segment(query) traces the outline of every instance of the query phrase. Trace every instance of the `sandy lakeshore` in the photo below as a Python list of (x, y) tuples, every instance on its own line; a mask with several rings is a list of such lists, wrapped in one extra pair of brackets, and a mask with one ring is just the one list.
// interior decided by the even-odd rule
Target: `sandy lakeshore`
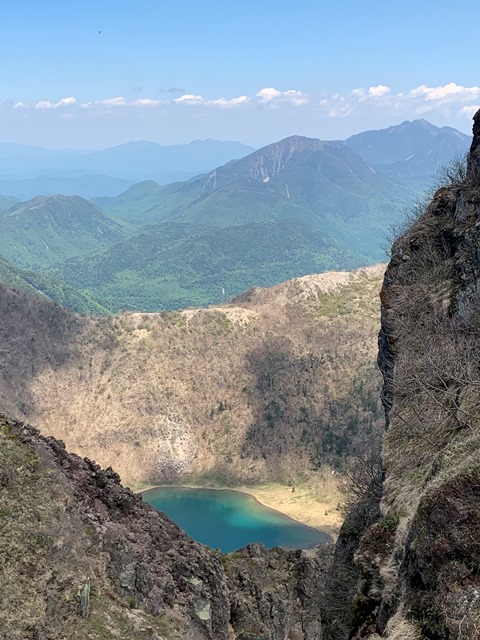
[(331, 496), (316, 496), (308, 486), (302, 485), (294, 488), (280, 484), (273, 483), (266, 485), (232, 487), (232, 489), (251, 494), (263, 505), (276, 510), (304, 524), (320, 529), (335, 539), (342, 523), (341, 513), (338, 509), (338, 500), (327, 499)]

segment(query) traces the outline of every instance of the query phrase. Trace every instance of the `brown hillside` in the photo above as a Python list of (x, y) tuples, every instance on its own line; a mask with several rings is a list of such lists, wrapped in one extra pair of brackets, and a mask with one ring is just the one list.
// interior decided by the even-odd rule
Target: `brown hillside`
[[(269, 289), (253, 289), (224, 306), (167, 313), (133, 313), (105, 319), (81, 319), (48, 302), (0, 288), (2, 342), (9, 356), (3, 362), (2, 405), (16, 416), (26, 416), (44, 432), (64, 440), (70, 450), (91, 457), (104, 466), (112, 466), (133, 486), (176, 481), (256, 482), (268, 479), (297, 479), (300, 470), (308, 472), (327, 463), (341, 466), (349, 455), (371, 448), (380, 420), (378, 393), (380, 382), (375, 366), (379, 289), (384, 267), (379, 266), (348, 273), (330, 273), (299, 278)], [(19, 312), (20, 301), (27, 306), (28, 314)]]

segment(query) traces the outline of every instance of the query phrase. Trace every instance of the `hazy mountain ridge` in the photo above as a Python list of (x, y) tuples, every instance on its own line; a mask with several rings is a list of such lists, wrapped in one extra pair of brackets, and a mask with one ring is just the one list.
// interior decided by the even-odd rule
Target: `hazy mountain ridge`
[[(417, 192), (390, 179), (369, 164), (342, 142), (328, 142), (297, 136), (292, 136), (188, 181), (161, 186), (152, 180), (138, 183), (116, 198), (98, 198), (94, 201), (113, 215), (132, 220), (137, 224), (155, 221), (161, 225), (135, 234), (133, 226), (115, 227), (119, 223), (98, 219), (104, 214), (98, 210), (92, 218), (96, 222), (85, 229), (85, 204), (74, 198), (61, 200), (59, 196), (26, 204), (24, 209), (55, 202), (66, 224), (59, 226), (59, 216), (41, 225), (39, 217), (4, 224), (4, 255), (23, 267), (39, 269), (75, 256), (88, 254), (128, 235), (128, 239), (110, 250), (60, 265), (52, 274), (102, 301), (102, 305), (116, 311), (130, 308), (152, 310), (218, 302), (247, 288), (256, 284), (267, 286), (289, 278), (331, 268), (349, 268), (373, 262), (383, 256), (382, 237), (402, 216)], [(419, 119), (381, 131), (365, 132), (350, 139), (374, 155), (383, 153), (382, 160), (415, 157), (424, 162), (423, 145), (435, 142), (435, 159), (442, 152), (438, 140), (446, 138), (463, 144), (463, 135), (450, 128), (440, 129)], [(128, 144), (103, 152), (104, 159), (114, 159), (125, 154), (158, 153), (158, 144), (142, 142)], [(195, 148), (197, 156), (218, 146), (215, 141), (198, 142), (178, 147), (176, 153), (182, 155), (187, 147)]]
[(277, 220), (308, 224), (336, 240), (344, 249), (362, 252), (374, 261), (379, 259), (382, 236), (413, 199), (412, 193), (404, 186), (378, 173), (342, 142), (328, 142), (295, 136), (256, 151), (241, 160), (234, 161), (185, 183), (178, 183), (162, 188), (147, 182), (114, 199), (97, 201), (109, 212), (139, 222), (165, 222), (170, 221), (224, 227)]
[(5, 176), (0, 176), (0, 193), (7, 193), (19, 200), (25, 200), (40, 195), (54, 195), (60, 193), (67, 196), (79, 196), (89, 199), (100, 196), (114, 196), (128, 188), (133, 181), (115, 178), (99, 174), (85, 174), (72, 176), (46, 176), (40, 175), (36, 177), (12, 178)]
[[(164, 145), (146, 141), (129, 142), (112, 148), (95, 151), (77, 151), (69, 149), (45, 149), (23, 145), (0, 143), (0, 192), (24, 200), (39, 194), (52, 195), (57, 192), (91, 198), (118, 195), (130, 183), (150, 179), (165, 185), (175, 181), (187, 180), (203, 172), (209, 171), (235, 158), (241, 158), (254, 151), (252, 147), (236, 142), (225, 142), (213, 140), (197, 140), (188, 144)], [(429, 185), (434, 172), (457, 153), (464, 153), (468, 148), (468, 136), (450, 127), (437, 127), (422, 119), (403, 123), (381, 130), (363, 132), (350, 137), (344, 142), (367, 162), (386, 175), (422, 188)], [(267, 177), (260, 164), (258, 170), (263, 178)], [(298, 143), (302, 136), (292, 136)]]
[[(254, 149), (242, 143), (207, 139), (194, 141), (188, 144), (166, 145), (144, 141), (130, 142), (110, 148), (96, 151), (77, 151), (69, 149), (45, 149), (20, 145), (0, 143), (0, 192), (26, 199), (32, 196), (32, 188), (38, 189), (35, 195), (43, 193), (50, 194), (62, 191), (61, 186), (69, 190), (76, 188), (75, 194), (87, 197), (118, 194), (129, 185), (123, 181), (135, 182), (139, 180), (152, 179), (166, 184), (176, 180), (184, 180), (235, 158), (249, 153)], [(100, 192), (102, 185), (105, 190)]]
[(435, 173), (443, 166), (458, 156), (464, 156), (469, 149), (471, 137), (451, 127), (436, 127), (423, 118), (418, 120), (408, 121), (380, 130), (366, 131), (348, 138), (344, 143), (354, 150), (379, 171), (398, 180), (404, 181), (421, 188), (431, 187), (434, 182)]
[[(368, 179), (368, 168), (346, 149), (342, 142), (333, 142), (299, 136), (294, 135), (256, 151), (241, 160), (231, 162), (212, 171), (203, 183), (203, 189), (215, 190), (233, 182), (245, 180), (267, 183), (276, 176), (288, 170), (297, 169), (301, 171), (307, 169), (312, 160), (316, 161), (316, 170), (319, 174), (330, 160), (335, 159), (338, 167), (343, 160), (350, 170), (355, 166), (361, 179)], [(329, 172), (333, 179), (338, 178), (334, 173)]]

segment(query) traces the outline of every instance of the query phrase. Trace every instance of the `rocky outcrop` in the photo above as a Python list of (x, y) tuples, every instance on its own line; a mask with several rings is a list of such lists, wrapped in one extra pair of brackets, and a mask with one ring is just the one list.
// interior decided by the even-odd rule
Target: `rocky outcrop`
[[(351, 576), (355, 584), (355, 593), (346, 615), (351, 627), (335, 635), (334, 625), (330, 625), (330, 637), (372, 638), (448, 640), (472, 640), (480, 636), (480, 489), (480, 319), (480, 111), (474, 118), (474, 136), (467, 166), (456, 162), (445, 170), (443, 183), (432, 199), (394, 244), (381, 295), (382, 305), (379, 364), (384, 377), (383, 401), (387, 417), (383, 451), (384, 476), (378, 513), (371, 516), (375, 521), (364, 529), (355, 547)], [(351, 541), (353, 536), (344, 529), (341, 535)]]
[(214, 640), (282, 640), (286, 639), (313, 640), (319, 636), (321, 626), (320, 597), (326, 552), (288, 552), (256, 545), (227, 556), (196, 543), (164, 515), (143, 502), (141, 498), (120, 485), (119, 476), (111, 469), (103, 470), (90, 460), (68, 453), (61, 441), (45, 437), (28, 425), (0, 416), (0, 584), (0, 637), (10, 639), (53, 640), (59, 638), (122, 638)]

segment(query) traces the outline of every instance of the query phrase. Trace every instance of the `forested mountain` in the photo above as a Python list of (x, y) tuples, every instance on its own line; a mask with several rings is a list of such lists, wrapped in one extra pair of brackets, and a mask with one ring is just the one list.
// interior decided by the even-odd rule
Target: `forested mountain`
[(144, 183), (113, 199), (96, 200), (106, 211), (131, 220), (146, 222), (172, 221), (223, 227), (275, 220), (310, 224), (341, 243), (345, 248), (368, 253), (372, 259), (378, 259), (381, 253), (379, 246), (389, 225), (399, 217), (404, 207), (411, 203), (413, 196), (411, 191), (379, 173), (341, 142), (328, 142), (297, 136), (293, 136), (263, 148), (240, 160), (230, 162), (204, 175), (183, 183), (174, 184), (161, 188), (152, 183)]
[(33, 293), (56, 302), (61, 305), (76, 312), (84, 314), (108, 314), (108, 310), (87, 294), (81, 292), (77, 289), (66, 284), (43, 273), (20, 269), (0, 256), (0, 282), (8, 287)]
[(335, 269), (350, 269), (372, 261), (369, 255), (347, 249), (317, 228), (298, 222), (280, 220), (220, 228), (168, 222), (148, 226), (122, 241), (104, 250), (87, 256), (70, 259), (49, 269), (47, 273), (92, 296), (111, 311), (136, 310), (150, 311), (174, 309), (223, 301), (254, 285), (269, 286), (293, 277)]
[[(38, 270), (49, 268), (49, 274), (99, 301), (100, 307), (113, 311), (170, 309), (221, 301), (253, 285), (269, 286), (288, 278), (331, 269), (354, 268), (383, 258), (384, 239), (389, 229), (399, 221), (421, 191), (419, 182), (394, 180), (385, 173), (395, 174), (397, 166), (426, 180), (435, 166), (465, 145), (465, 136), (452, 128), (438, 128), (422, 119), (377, 131), (364, 132), (342, 143), (292, 136), (191, 179), (162, 186), (152, 179), (135, 184), (118, 196), (95, 198), (93, 205), (78, 197), (52, 196), (15, 204), (1, 214), (2, 230), (0, 253), (21, 267)], [(208, 141), (163, 148), (153, 143), (132, 143), (86, 156), (117, 166), (135, 161), (139, 171), (156, 158), (212, 158), (219, 149), (232, 153), (240, 148), (235, 144)], [(54, 152), (32, 159), (50, 162), (59, 158)], [(77, 158), (74, 152), (64, 158)], [(365, 159), (349, 147), (355, 147)], [(148, 229), (136, 230), (149, 223)]]
[(128, 234), (133, 229), (127, 224), (112, 220), (97, 206), (78, 196), (38, 196), (26, 202), (16, 204), (0, 214), (1, 233), (0, 240), (0, 254), (21, 267), (32, 269), (38, 269), (73, 256), (84, 254), (116, 241)]

